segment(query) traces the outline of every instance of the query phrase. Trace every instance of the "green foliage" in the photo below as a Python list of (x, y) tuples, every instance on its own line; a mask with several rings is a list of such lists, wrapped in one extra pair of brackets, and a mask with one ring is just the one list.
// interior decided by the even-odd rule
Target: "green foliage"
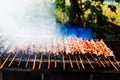
[(98, 25), (99, 24), (93, 23), (92, 22), (91, 27), (92, 27), (96, 29), (97, 29)]
[(101, 18), (102, 16), (102, 21), (107, 21), (108, 20), (108, 16), (106, 16), (102, 14)]
[(114, 17), (112, 17), (110, 18), (112, 22), (116, 20), (116, 18)]
[[(76, 17), (72, 19), (75, 19), (73, 20), (72, 21), (76, 21), (74, 23), (76, 23), (77, 20), (77, 22), (81, 23), (85, 23), (81, 21), (83, 21), (93, 22), (91, 23), (96, 22), (96, 23), (99, 21), (97, 21), (99, 18), (100, 15), (100, 20), (102, 21), (106, 21), (108, 20), (108, 16), (105, 16), (103, 13), (103, 9), (102, 5), (105, 5), (103, 4), (105, 0), (83, 0), (85, 1), (81, 0), (68, 0), (67, 1), (69, 1), (69, 5), (67, 4), (66, 4), (66, 0), (62, 0), (56, 0), (56, 9), (55, 11), (60, 14), (63, 15), (61, 14), (65, 14), (64, 18), (68, 18), (67, 20), (68, 20), (67, 22), (71, 21), (70, 19), (72, 18), (70, 17)], [(109, 4), (108, 7), (112, 12), (116, 13), (117, 8), (116, 7), (115, 5), (111, 4)], [(89, 10), (90, 10), (90, 13), (88, 15), (85, 19), (86, 20), (83, 20), (83, 18), (85, 15), (84, 13)], [(111, 18), (111, 21), (114, 21), (115, 19), (116, 18)], [(116, 2), (120, 2), (120, 0), (115, 0)], [(78, 10), (76, 9), (77, 5), (79, 9)], [(63, 19), (58, 19), (62, 22)], [(59, 16), (59, 18), (63, 18), (62, 16)], [(55, 0), (51, 0), (53, 1)], [(61, 11), (63, 12), (60, 12)]]
[(86, 10), (88, 10), (91, 6), (91, 2), (88, 0), (84, 2), (83, 3), (85, 11)]
[(111, 11), (116, 13), (117, 8), (116, 7), (115, 5), (108, 5), (108, 9), (109, 7)]
[(57, 0), (56, 4), (56, 8), (58, 8), (62, 9), (63, 13), (65, 10), (65, 0)]
[(103, 3), (105, 1), (103, 0), (93, 0), (91, 1), (99, 2)]
[(110, 39), (114, 39), (115, 37), (115, 35), (104, 33), (104, 38), (110, 40)]
[[(100, 27), (104, 28), (105, 29), (109, 29), (113, 26), (109, 25), (104, 25), (100, 26), (102, 23), (103, 21), (103, 23), (109, 19), (113, 22), (114, 21), (117, 19), (114, 17), (107, 16), (103, 14), (103, 9), (104, 1), (106, 0), (56, 0), (56, 8), (55, 12), (56, 10), (57, 21), (63, 23), (66, 18), (66, 21), (64, 22), (73, 22), (75, 24), (79, 23), (84, 24), (87, 22), (91, 23), (90, 24), (90, 25), (86, 27), (90, 27), (89, 26), (94, 28), (95, 29), (100, 29)], [(117, 11), (117, 7), (113, 4), (109, 4), (108, 7), (112, 12), (117, 14), (116, 9)], [(115, 38), (113, 37), (115, 36), (111, 35), (105, 33), (103, 36), (108, 39), (111, 38)], [(94, 32), (93, 34), (96, 38), (98, 36), (96, 35), (100, 33), (99, 32), (97, 33)], [(120, 0), (114, 0), (119, 3), (120, 1)], [(85, 14), (87, 11), (87, 15)], [(83, 27), (85, 26), (87, 25), (83, 25)], [(68, 3), (65, 2), (68, 1)]]
[(92, 24), (95, 19), (95, 14), (94, 13), (90, 13), (89, 15), (88, 13), (87, 21), (91, 22)]

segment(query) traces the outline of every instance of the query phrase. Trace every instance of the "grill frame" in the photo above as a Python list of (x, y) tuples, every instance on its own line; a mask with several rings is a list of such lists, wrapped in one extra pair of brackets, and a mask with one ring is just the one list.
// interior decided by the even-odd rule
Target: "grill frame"
[[(47, 59), (43, 59), (42, 62), (42, 67), (43, 68), (39, 69), (38, 70), (39, 62), (40, 64), (39, 59), (36, 59), (36, 65), (37, 67), (33, 70), (32, 68), (33, 62), (34, 64), (34, 59), (32, 59), (34, 58), (30, 59), (28, 68), (25, 68), (25, 64), (27, 60), (26, 58), (25, 60), (23, 59), (21, 60), (21, 64), (22, 66), (17, 67), (18, 61), (19, 63), (20, 58), (16, 58), (14, 62), (12, 63), (11, 67), (8, 67), (8, 65), (12, 60), (14, 58), (10, 58), (6, 63), (5, 67), (1, 70), (5, 71), (9, 70), (8, 71), (44, 71), (42, 72), (50, 71), (54, 71), (52, 72), (56, 71), (60, 72), (58, 71), (64, 71), (73, 72), (71, 71), (76, 72), (98, 72), (96, 71), (101, 72), (116, 72), (112, 66), (111, 64), (111, 67), (108, 67), (105, 62), (101, 61), (106, 65), (106, 68), (102, 67), (104, 66), (100, 67), (98, 66), (95, 61), (91, 60), (90, 61), (95, 68), (96, 69), (91, 69), (91, 68), (87, 60), (83, 60), (83, 63), (85, 67), (85, 69), (82, 68), (80, 61), (78, 61), (79, 65), (80, 65), (80, 69), (78, 69), (76, 62), (76, 60), (72, 60), (72, 61), (74, 68), (71, 68), (70, 63), (70, 61), (69, 60), (65, 60), (66, 67), (65, 71), (63, 68), (63, 64), (62, 59), (60, 60), (56, 60), (57, 62), (58, 67), (56, 69), (54, 66), (55, 61), (54, 59), (50, 59), (50, 69), (47, 68), (48, 64), (48, 60)], [(0, 62), (2, 62), (7, 58), (1, 58), (2, 61)], [(117, 71), (118, 74), (120, 71)], [(109, 60), (108, 63), (110, 64)], [(112, 63), (116, 64), (115, 62)], [(119, 64), (120, 62), (120, 61), (118, 62)]]
[[(5, 67), (1, 70), (5, 71), (9, 70), (7, 71), (68, 71), (83, 72), (107, 72), (105, 73), (109, 72), (108, 73), (114, 72), (115, 73), (119, 73), (120, 71), (117, 71), (112, 68), (110, 68), (106, 70), (105, 71), (106, 67), (105, 69), (100, 69), (99, 71), (99, 67), (96, 71), (96, 69), (91, 69), (93, 70), (89, 69), (86, 69), (80, 68), (80, 70), (76, 68), (77, 69), (72, 69), (70, 68), (65, 70), (61, 69), (57, 69), (53, 68), (51, 69), (47, 69), (47, 67), (44, 69), (37, 69), (33, 70), (30, 68), (17, 67), (13, 68), (9, 67)], [(117, 43), (117, 47), (119, 43), (120, 45), (120, 41), (118, 41), (112, 40), (114, 41), (105, 40), (105, 43), (107, 43), (107, 46), (111, 48), (111, 47), (114, 48), (114, 47), (110, 45), (112, 41), (112, 43)], [(46, 64), (48, 64), (48, 60), (47, 59), (43, 59), (42, 63), (43, 61), (43, 65)], [(5, 57), (4, 59), (2, 55), (0, 58), (0, 64), (2, 64), (2, 63), (5, 59)], [(57, 60), (57, 63), (63, 65), (62, 58), (60, 59), (62, 60)], [(65, 60), (65, 64), (69, 65), (67, 64), (69, 64), (70, 67), (70, 61), (69, 60)], [(84, 64), (87, 65), (89, 65), (89, 68), (90, 66), (87, 60), (84, 60)], [(34, 60), (35, 59), (30, 59), (30, 63), (33, 64)], [(53, 65), (54, 64), (54, 60), (52, 59), (50, 59), (50, 61)], [(76, 61), (74, 60), (73, 59), (73, 64), (76, 65)], [(15, 59), (15, 62), (19, 61), (21, 59), (19, 58), (20, 59)], [(90, 60), (91, 63), (97, 65), (94, 63), (96, 62), (92, 60), (91, 62)], [(39, 63), (39, 59), (36, 59), (36, 63)], [(81, 68), (81, 65), (79, 60), (78, 58), (78, 62)], [(114, 51), (114, 54), (116, 57), (115, 50), (112, 50)], [(22, 60), (20, 61), (24, 62), (27, 60)], [(11, 61), (12, 59), (11, 60), (9, 59), (8, 61)], [(120, 61), (117, 62), (120, 64)], [(103, 63), (106, 65), (104, 61)], [(116, 63), (114, 62), (113, 62), (114, 64)], [(116, 59), (118, 59), (117, 57)], [(110, 63), (109, 61), (108, 63)]]

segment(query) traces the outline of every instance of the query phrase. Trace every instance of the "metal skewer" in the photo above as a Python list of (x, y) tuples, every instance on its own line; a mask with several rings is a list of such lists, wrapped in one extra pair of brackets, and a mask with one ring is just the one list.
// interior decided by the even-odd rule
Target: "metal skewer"
[(14, 61), (17, 55), (17, 51), (15, 55), (9, 64), (8, 67), (10, 67)]
[(90, 61), (86, 55), (84, 55), (86, 59), (90, 65), (93, 70), (94, 68)]
[(42, 61), (44, 52), (43, 54), (42, 52), (41, 57), (39, 63), (40, 61), (39, 65), (39, 68), (37, 69), (41, 69)]
[(79, 59), (81, 64), (83, 68), (84, 70), (85, 68), (85, 67), (81, 58), (80, 54), (78, 54)]
[(71, 67), (72, 68), (73, 68), (73, 64), (69, 53), (68, 55)]
[(36, 62), (37, 54), (36, 52), (35, 56), (32, 69), (34, 70), (35, 68)]
[(100, 68), (101, 66), (99, 62), (98, 62), (92, 54), (90, 54), (93, 59), (98, 65)]
[(76, 62), (78, 69), (80, 69), (80, 66), (77, 59), (76, 55), (74, 54)]
[(108, 56), (107, 58), (115, 69), (117, 71), (119, 70), (117, 68), (109, 58)]
[(27, 68), (31, 55), (30, 53), (27, 59), (27, 61), (25, 67)]
[(49, 52), (48, 59), (48, 69), (50, 69), (50, 54)]
[(64, 54), (62, 52), (62, 56), (63, 68), (65, 71), (65, 63), (64, 58)]
[(18, 67), (19, 67), (21, 62), (24, 55), (23, 53), (18, 63)]
[(12, 53), (8, 53), (8, 56), (7, 57), (0, 67), (0, 69), (2, 69), (9, 58)]

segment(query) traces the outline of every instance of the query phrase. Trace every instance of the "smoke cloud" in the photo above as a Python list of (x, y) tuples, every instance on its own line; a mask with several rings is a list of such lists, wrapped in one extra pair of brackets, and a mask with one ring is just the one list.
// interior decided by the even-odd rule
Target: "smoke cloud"
[(32, 41), (35, 40), (39, 40), (49, 38), (55, 38), (61, 35), (56, 27), (56, 21), (55, 17), (53, 13), (53, 11), (55, 7), (55, 5), (52, 5), (50, 1), (51, 0), (0, 0), (0, 33), (8, 39), (7, 41), (12, 42), (20, 41), (20, 40), (24, 41), (28, 40)]

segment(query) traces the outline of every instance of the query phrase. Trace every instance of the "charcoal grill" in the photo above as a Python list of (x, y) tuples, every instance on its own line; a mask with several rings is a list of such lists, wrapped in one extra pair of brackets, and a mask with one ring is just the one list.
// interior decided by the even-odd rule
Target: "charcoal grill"
[[(110, 70), (114, 70), (118, 71), (119, 67), (119, 63), (118, 61), (116, 62), (113, 57), (111, 57), (107, 59), (103, 58), (103, 56), (99, 57), (100, 58), (95, 58), (94, 56), (94, 60), (90, 55), (71, 55), (67, 56), (69, 55), (64, 55), (64, 59), (62, 56), (63, 55), (59, 55), (55, 57), (55, 56), (51, 54), (52, 55), (41, 55), (41, 53), (37, 54), (39, 56), (36, 56), (36, 54), (28, 55), (27, 55), (23, 53), (19, 53), (19, 54), (15, 55), (16, 54), (11, 54), (10, 56), (8, 55), (5, 57), (1, 59), (2, 65), (4, 64), (3, 69), (4, 70), (26, 70), (30, 71), (35, 70), (69, 70), (73, 71), (71, 70), (81, 71), (88, 70), (93, 71), (97, 71), (101, 70), (99, 71), (105, 70), (103, 71)], [(21, 54), (20, 58), (19, 56), (16, 56), (19, 55), (20, 54)], [(95, 62), (97, 61), (98, 63)]]
[[(27, 50), (32, 48), (28, 48), (24, 50), (14, 48), (17, 50), (13, 51), (11, 48), (8, 53), (6, 49), (6, 52), (5, 50), (1, 57), (1, 64), (0, 69), (17, 70), (21, 69), (32, 70), (74, 70), (76, 69), (77, 71), (86, 70), (91, 70), (91, 69), (95, 71), (96, 70), (107, 70), (116, 69), (114, 70), (119, 71), (120, 65), (119, 66), (119, 61), (116, 60), (115, 56), (109, 56), (105, 57), (103, 54), (98, 56), (95, 54), (91, 54), (87, 53), (83, 54), (78, 54), (80, 53), (76, 52), (74, 54), (68, 53), (70, 54), (66, 54), (67, 51), (62, 52), (57, 52), (57, 49), (56, 52), (57, 54), (54, 53), (54, 48), (52, 48), (52, 53), (46, 52), (45, 51), (45, 50), (41, 48), (41, 51), (34, 50), (30, 51)], [(70, 43), (68, 44), (70, 44), (69, 46), (72, 44)], [(55, 43), (56, 42), (52, 43), (55, 44)], [(65, 48), (67, 49), (66, 46)], [(35, 46), (34, 48), (36, 48)], [(48, 48), (50, 48), (49, 46)]]
[[(113, 50), (115, 55), (115, 56), (106, 57), (103, 55), (99, 56), (99, 57), (93, 54), (94, 55), (88, 54), (72, 54), (66, 55), (66, 53), (59, 53), (58, 55), (50, 54), (51, 53), (46, 54), (40, 53), (40, 52), (36, 54), (35, 52), (34, 52), (30, 54), (26, 54), (26, 53), (22, 51), (16, 52), (18, 53), (14, 53), (8, 54), (6, 53), (7, 51), (2, 54), (0, 58), (1, 67), (0, 67), (3, 72), (13, 71), (22, 72), (40, 72), (41, 74), (41, 78), (44, 74), (42, 73), (51, 72), (70, 72), (91, 73), (119, 73), (120, 66), (119, 55), (118, 57), (119, 50), (116, 51), (116, 45), (118, 48), (119, 42), (120, 41), (105, 41), (106, 44)], [(93, 76), (93, 74), (89, 75), (92, 76)], [(116, 53), (117, 51), (117, 54), (115, 54)]]

